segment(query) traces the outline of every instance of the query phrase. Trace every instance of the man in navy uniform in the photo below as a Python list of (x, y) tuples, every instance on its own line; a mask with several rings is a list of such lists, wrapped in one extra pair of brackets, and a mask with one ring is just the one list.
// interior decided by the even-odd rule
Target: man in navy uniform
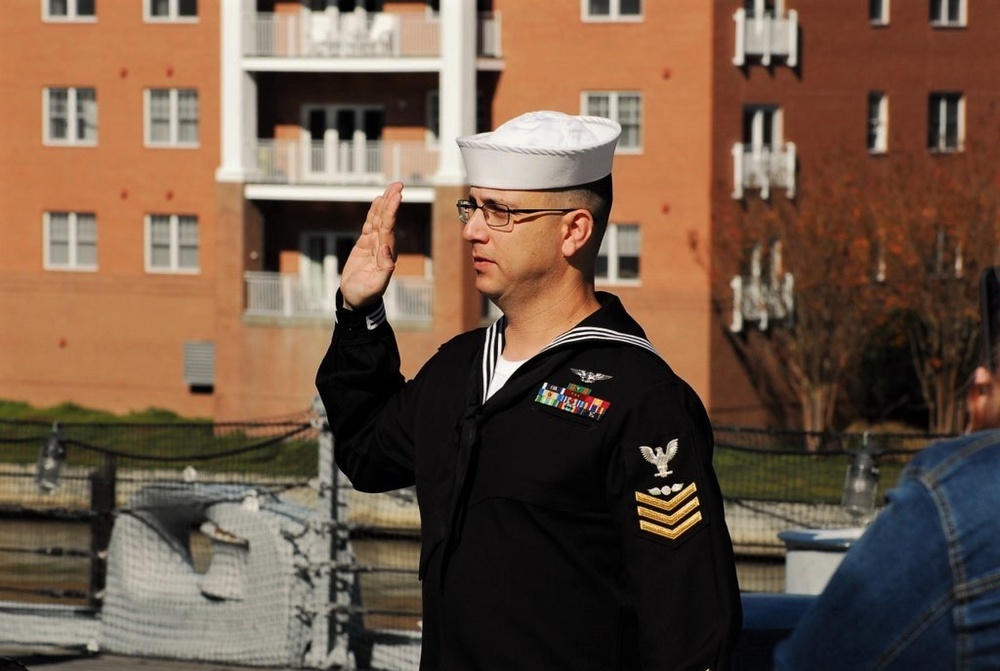
[(611, 120), (543, 111), (521, 115), (491, 132), (458, 139), (471, 185), (468, 197), (456, 203), (462, 236), (468, 243), (477, 286), (504, 314), (495, 324), (454, 337), (407, 383), (400, 374), (398, 349), (381, 301), (395, 264), (394, 229), (403, 186), (393, 183), (372, 203), (360, 236), (342, 272), (333, 342), (318, 371), (317, 384), (335, 435), (336, 461), (358, 490), (375, 492), (416, 485), (422, 523), (421, 575), (424, 616), (421, 669), (724, 670), (741, 622), (741, 610), (733, 553), (712, 461), (713, 435), (705, 410), (693, 390), (671, 370), (615, 296), (595, 290), (595, 265), (612, 204), (612, 161), (621, 126)]

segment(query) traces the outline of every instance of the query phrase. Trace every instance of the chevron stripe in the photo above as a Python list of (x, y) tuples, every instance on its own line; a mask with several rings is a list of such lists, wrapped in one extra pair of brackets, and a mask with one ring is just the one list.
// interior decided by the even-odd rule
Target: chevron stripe
[(641, 530), (661, 536), (671, 540), (675, 540), (689, 530), (702, 519), (701, 512), (695, 512), (682, 523), (673, 529), (661, 526), (645, 520), (640, 520), (639, 525)]
[(384, 302), (382, 302), (374, 312), (365, 318), (367, 331), (375, 330), (377, 327), (386, 322), (386, 311)]
[(673, 526), (679, 521), (698, 508), (700, 504), (699, 499), (695, 497), (682, 507), (672, 514), (668, 515), (640, 506), (637, 509), (639, 516), (671, 526)]

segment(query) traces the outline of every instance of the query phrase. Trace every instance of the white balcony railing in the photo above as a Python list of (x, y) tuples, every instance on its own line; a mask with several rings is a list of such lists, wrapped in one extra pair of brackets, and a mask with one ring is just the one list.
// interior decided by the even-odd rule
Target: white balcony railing
[(422, 142), (344, 141), (258, 139), (252, 143), (247, 154), (250, 167), (248, 181), (262, 183), (356, 186), (361, 185), (382, 185), (392, 181), (401, 181), (408, 185), (429, 185), (438, 165), (438, 150)]
[[(440, 55), (440, 22), (422, 13), (355, 12), (341, 13), (332, 8), (322, 12), (303, 12), (296, 14), (272, 13), (257, 13), (252, 17), (245, 55), (263, 57), (351, 57), (355, 58), (434, 57)], [(497, 58), (501, 57), (501, 28), (500, 15), (495, 13), (480, 13), (477, 25), (477, 52), (479, 56)]]
[(783, 271), (781, 256), (781, 242), (775, 242), (771, 248), (769, 276), (767, 280), (763, 279), (762, 266), (762, 250), (759, 244), (754, 247), (751, 257), (750, 276), (734, 276), (730, 283), (733, 294), (733, 310), (730, 328), (732, 332), (742, 332), (747, 322), (755, 323), (760, 331), (766, 331), (771, 323), (782, 323), (791, 318), (795, 309), (794, 292), (794, 278), (791, 273)]
[[(249, 271), (245, 273), (246, 293), (246, 316), (291, 318), (330, 317), (334, 314), (334, 297), (323, 283), (310, 283), (295, 275), (261, 271)], [(393, 278), (384, 297), (387, 315), (390, 320), (421, 323), (430, 323), (433, 315), (433, 283), (427, 279), (398, 277)]]
[(747, 17), (745, 8), (739, 8), (734, 14), (736, 41), (733, 63), (738, 66), (744, 65), (748, 57), (758, 57), (763, 65), (769, 66), (773, 57), (781, 57), (789, 67), (796, 67), (798, 59), (798, 42), (799, 36), (797, 12), (789, 9), (786, 19), (772, 16), (754, 17)]
[(742, 198), (746, 189), (759, 189), (761, 198), (768, 199), (772, 188), (784, 188), (788, 198), (794, 198), (796, 191), (796, 149), (794, 143), (789, 142), (779, 147), (772, 147), (738, 143), (734, 144), (732, 151), (734, 171), (734, 187), (732, 195), (734, 199)]

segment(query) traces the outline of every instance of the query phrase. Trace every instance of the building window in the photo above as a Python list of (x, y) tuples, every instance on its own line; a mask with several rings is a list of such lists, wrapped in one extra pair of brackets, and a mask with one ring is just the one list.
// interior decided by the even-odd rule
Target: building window
[(948, 279), (952, 278), (959, 279), (964, 276), (964, 258), (962, 242), (939, 228), (936, 236), (934, 253), (928, 268), (929, 276), (942, 279)]
[(642, 18), (642, 0), (582, 0), (583, 19), (593, 21), (615, 21), (638, 20)]
[(780, 0), (744, 0), (744, 8), (747, 18), (773, 19), (783, 14), (783, 9)]
[(216, 376), (216, 347), (213, 341), (185, 341), (183, 345), (183, 375), (185, 382), (189, 385), (191, 393), (201, 393), (210, 394), (214, 392)]
[[(426, 4), (427, 8), (426, 12), (432, 16), (437, 17), (440, 13), (440, 0), (426, 0)], [(493, 5), (491, 0), (477, 0), (476, 4), (477, 12), (492, 12)]]
[(598, 254), (596, 270), (596, 280), (601, 282), (622, 284), (637, 283), (639, 279), (639, 265), (641, 246), (641, 232), (639, 226), (635, 224), (613, 224), (609, 224)]
[(868, 94), (868, 122), (867, 145), (868, 151), (872, 153), (885, 153), (888, 149), (888, 98), (884, 92), (874, 91)]
[(890, 0), (869, 0), (869, 20), (872, 25), (883, 26), (889, 24), (889, 6)]
[(769, 199), (772, 187), (786, 188), (787, 198), (794, 198), (796, 187), (796, 149), (794, 143), (783, 141), (783, 111), (776, 105), (744, 105), (743, 118), (742, 142), (733, 145), (734, 185), (733, 198), (742, 198), (746, 189), (759, 189), (761, 199)]
[(197, 89), (149, 89), (146, 96), (146, 141), (148, 145), (161, 146), (197, 146), (199, 139), (199, 105)]
[(960, 93), (932, 93), (929, 98), (928, 130), (929, 134), (928, 146), (931, 151), (946, 152), (954, 152), (962, 150), (964, 142), (964, 99)]
[(48, 144), (94, 145), (97, 141), (97, 107), (96, 92), (95, 88), (51, 87), (45, 89), (43, 94), (44, 116), (44, 141)]
[[(435, 146), (439, 145), (440, 125), (440, 95), (438, 90), (432, 90), (427, 92), (426, 101), (426, 131), (425, 136), (428, 146)], [(490, 130), (490, 123), (488, 114), (489, 110), (486, 104), (485, 97), (481, 91), (476, 93), (475, 129), (476, 133), (486, 132)]]
[(440, 95), (438, 90), (432, 90), (427, 93), (426, 100), (426, 141), (428, 145), (435, 146), (439, 145), (440, 125)]
[(89, 21), (96, 18), (96, 0), (43, 0), (43, 20), (60, 21)]
[(782, 113), (778, 107), (771, 105), (745, 105), (743, 113), (743, 142), (751, 149), (758, 152), (767, 150), (773, 153), (780, 150), (782, 142)]
[(642, 150), (642, 99), (639, 93), (613, 92), (588, 92), (583, 95), (583, 113), (587, 115), (604, 117), (617, 121), (622, 127), (622, 131), (617, 147), (617, 151), (626, 151), (637, 152)]
[(199, 268), (199, 230), (197, 217), (190, 215), (149, 215), (146, 220), (146, 272), (197, 272)]
[(197, 19), (198, 14), (197, 5), (197, 0), (144, 0), (144, 12), (146, 21), (188, 21)]
[(964, 26), (966, 23), (966, 0), (931, 0), (930, 5), (930, 21), (932, 25), (940, 27), (957, 26)]
[(95, 215), (91, 213), (61, 212), (50, 212), (45, 214), (43, 235), (44, 243), (44, 268), (54, 270), (97, 270), (97, 228)]

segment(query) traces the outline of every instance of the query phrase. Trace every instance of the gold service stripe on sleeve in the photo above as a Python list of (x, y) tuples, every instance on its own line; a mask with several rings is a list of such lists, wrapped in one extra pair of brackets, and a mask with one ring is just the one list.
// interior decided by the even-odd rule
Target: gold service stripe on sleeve
[(700, 512), (696, 512), (688, 518), (680, 525), (674, 529), (669, 529), (645, 520), (639, 520), (640, 529), (673, 540), (675, 540), (687, 531), (698, 522), (702, 520)]
[(637, 507), (638, 515), (667, 525), (672, 526), (699, 507), (699, 499), (695, 497), (682, 507), (672, 514), (667, 515), (641, 506)]

